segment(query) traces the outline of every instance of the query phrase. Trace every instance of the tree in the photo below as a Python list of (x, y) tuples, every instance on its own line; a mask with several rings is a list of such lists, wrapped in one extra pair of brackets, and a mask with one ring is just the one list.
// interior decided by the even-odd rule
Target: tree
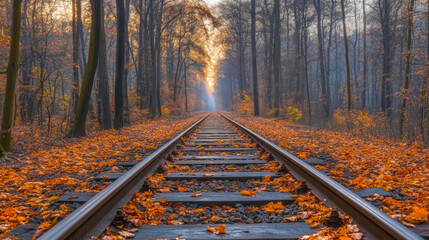
[(123, 88), (124, 84), (123, 85), (124, 75), (124, 69), (125, 53), (124, 55), (125, 47), (125, 27), (126, 29), (125, 21), (125, 17), (124, 0), (116, 0), (117, 10), (117, 37), (116, 60), (116, 70), (115, 93), (115, 104), (114, 127), (115, 129), (119, 129), (123, 127), (124, 123), (124, 92)]
[(274, 59), (274, 104), (273, 106), (275, 110), (275, 114), (273, 114), (277, 117), (279, 116), (280, 100), (280, 74), (281, 70), (280, 59), (281, 50), (280, 43), (281, 39), (280, 38), (280, 2), (279, 0), (275, 0), (274, 3), (274, 10), (273, 8), (274, 14)]
[(72, 92), (71, 103), (72, 113), (74, 113), (75, 112), (78, 100), (79, 90), (79, 66), (78, 62), (79, 54), (78, 56), (79, 46), (79, 28), (77, 8), (77, 4), (81, 2), (77, 3), (77, 0), (72, 0), (72, 30), (73, 40), (72, 61), (73, 77)]
[(102, 7), (101, 17), (100, 34), (99, 44), (100, 46), (99, 54), (98, 73), (98, 100), (97, 98), (98, 106), (97, 110), (98, 112), (98, 119), (100, 124), (102, 128), (107, 130), (112, 128), (112, 117), (110, 101), (110, 93), (109, 80), (107, 60), (107, 44), (105, 26), (104, 6), (104, 0), (99, 0)]
[(346, 26), (345, 15), (345, 11), (344, 0), (341, 0), (341, 10), (342, 14), (343, 30), (344, 41), (345, 55), (346, 71), (346, 75), (347, 95), (347, 107), (348, 111), (350, 111), (352, 106), (351, 93), (351, 75), (350, 70), (349, 55), (348, 42)]
[(253, 92), (254, 112), (254, 116), (259, 116), (259, 107), (258, 86), (257, 64), (256, 41), (256, 5), (255, 0), (252, 0), (251, 5), (252, 3), (251, 10), (251, 16), (252, 20), (251, 27), (251, 31), (252, 51), (252, 58), (253, 78)]
[(19, 61), (19, 45), (20, 41), (21, 19), (21, 0), (13, 0), (12, 19), (12, 29), (10, 45), (9, 58), (8, 66), (6, 72), (7, 76), (6, 85), (6, 91), (3, 110), (1, 129), (0, 150), (0, 155), (4, 155), (4, 152), (11, 152), (11, 136), (14, 108), (15, 85), (18, 71)]
[(322, 93), (322, 101), (326, 118), (330, 117), (329, 116), (329, 102), (327, 92), (326, 75), (325, 71), (324, 52), (323, 40), (322, 31), (322, 18), (321, 20), (322, 13), (321, 4), (320, 0), (313, 0), (313, 1), (317, 16), (317, 26), (318, 46), (319, 62), (320, 74)]
[(403, 134), (403, 129), (404, 121), (406, 116), (407, 100), (407, 91), (409, 88), (410, 67), (411, 63), (412, 43), (412, 37), (414, 16), (414, 12), (415, 0), (410, 0), (410, 2), (407, 14), (409, 15), (408, 18), (408, 23), (407, 42), (406, 63), (405, 79), (404, 82), (403, 92), (400, 117), (399, 124), (400, 135), (402, 136)]
[(378, 0), (379, 9), (380, 13), (380, 20), (382, 28), (382, 38), (383, 52), (382, 75), (381, 98), (381, 108), (384, 113), (388, 116), (390, 116), (391, 100), (391, 75), (391, 46), (390, 19), (390, 15), (392, 4), (389, 0)]
[(85, 136), (85, 126), (89, 105), (90, 98), (96, 70), (98, 61), (99, 48), (100, 37), (100, 33), (102, 14), (101, 12), (103, 9), (100, 1), (96, 0), (91, 1), (92, 13), (91, 34), (90, 39), (88, 59), (83, 78), (77, 107), (74, 120), (73, 126), (69, 134), (70, 137), (80, 137)]
[(367, 75), (368, 70), (368, 66), (367, 39), (367, 24), (366, 7), (365, 0), (362, 1), (363, 19), (363, 83), (361, 99), (362, 103), (362, 108), (365, 109), (366, 107), (366, 95), (368, 76)]

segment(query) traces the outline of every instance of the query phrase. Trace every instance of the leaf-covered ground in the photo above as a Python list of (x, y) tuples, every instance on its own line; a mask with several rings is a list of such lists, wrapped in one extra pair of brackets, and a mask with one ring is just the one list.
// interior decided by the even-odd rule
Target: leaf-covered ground
[(332, 178), (339, 181), (351, 189), (355, 190), (373, 187), (380, 187), (392, 193), (392, 197), (375, 196), (367, 199), (372, 202), (386, 213), (409, 227), (413, 227), (413, 224), (428, 223), (429, 219), (428, 213), (429, 205), (429, 149), (425, 148), (417, 143), (407, 143), (369, 138), (362, 139), (347, 133), (341, 133), (325, 130), (312, 129), (304, 126), (291, 124), (283, 120), (254, 117), (241, 117), (234, 115), (233, 118), (253, 130), (303, 159), (310, 158), (318, 158), (328, 161), (327, 166), (315, 166), (320, 170), (325, 172)]
[[(44, 143), (37, 136), (27, 137), (23, 134), (18, 135), (20, 149), (18, 154), (13, 155), (14, 160), (0, 163), (0, 238), (19, 225), (34, 224), (38, 227), (37, 236), (48, 229), (70, 212), (70, 208), (64, 204), (59, 205), (55, 202), (60, 196), (73, 191), (101, 191), (108, 183), (96, 184), (90, 180), (96, 175), (105, 171), (113, 172), (120, 170), (112, 165), (117, 161), (141, 160), (160, 145), (183, 130), (203, 115), (199, 114), (185, 117), (180, 119), (172, 118), (153, 121), (149, 120), (137, 125), (126, 127), (119, 131), (114, 130), (100, 132), (81, 139), (74, 139), (62, 140), (53, 145), (51, 141)], [(25, 141), (27, 145), (21, 143)]]

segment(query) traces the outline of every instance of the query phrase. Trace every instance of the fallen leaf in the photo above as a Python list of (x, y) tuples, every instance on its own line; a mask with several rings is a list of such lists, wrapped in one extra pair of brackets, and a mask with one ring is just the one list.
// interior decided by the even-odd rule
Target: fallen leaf
[(263, 206), (263, 208), (266, 212), (273, 213), (279, 213), (283, 211), (284, 210), (284, 206), (283, 206), (282, 202), (279, 202), (275, 203), (271, 202)]
[(226, 234), (227, 233), (225, 229), (225, 226), (226, 225), (222, 224), (217, 227), (211, 227), (207, 226), (207, 231), (209, 231), (217, 235), (224, 234)]
[(243, 190), (239, 193), (242, 195), (247, 196), (253, 196), (256, 194), (254, 193), (256, 192), (247, 190)]
[(190, 196), (193, 197), (201, 197), (202, 195), (202, 193), (191, 193)]

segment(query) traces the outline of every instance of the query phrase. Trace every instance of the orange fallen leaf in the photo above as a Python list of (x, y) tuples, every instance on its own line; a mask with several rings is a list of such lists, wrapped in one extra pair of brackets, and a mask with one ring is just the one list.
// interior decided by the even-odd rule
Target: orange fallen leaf
[(214, 222), (221, 220), (225, 220), (222, 218), (214, 215), (209, 219)]
[(279, 213), (284, 210), (284, 206), (283, 206), (282, 202), (279, 202), (275, 203), (271, 202), (263, 206), (263, 208), (266, 212), (273, 213)]
[(217, 235), (222, 234), (226, 234), (227, 232), (225, 230), (225, 226), (226, 225), (222, 224), (217, 227), (211, 227), (207, 226), (207, 231), (209, 231)]
[(311, 154), (307, 152), (302, 152), (298, 154), (298, 158), (303, 159), (307, 159), (307, 157)]
[(242, 195), (247, 196), (253, 196), (256, 194), (254, 193), (256, 192), (247, 190), (243, 190), (239, 193)]
[(299, 216), (292, 216), (288, 217), (286, 217), (283, 219), (289, 222), (295, 222), (299, 220)]
[(245, 209), (246, 211), (250, 211), (249, 212), (258, 210), (259, 208), (255, 206)]
[(309, 226), (311, 229), (314, 229), (319, 227), (320, 225), (320, 223), (317, 223), (317, 222)]
[(223, 185), (221, 186), (216, 187), (217, 190), (219, 190), (225, 187)]
[(194, 213), (199, 213), (204, 212), (206, 211), (202, 208), (200, 208), (195, 210), (194, 209)]
[(191, 193), (190, 196), (193, 197), (201, 197), (202, 195), (202, 193)]
[(71, 195), (71, 197), (70, 195), (68, 199), (75, 199), (79, 197), (76, 195)]
[(213, 177), (213, 174), (210, 173), (210, 174), (207, 173), (202, 175), (205, 177)]
[(405, 220), (408, 222), (415, 224), (419, 224), (425, 222), (429, 222), (428, 213), (428, 209), (426, 208), (415, 206), (413, 208), (413, 212), (407, 216), (404, 217), (404, 221)]
[(180, 186), (176, 189), (180, 192), (184, 192), (188, 190), (187, 189), (183, 187), (180, 187)]
[(267, 175), (262, 178), (262, 182), (269, 182), (271, 178), (271, 176), (269, 175)]

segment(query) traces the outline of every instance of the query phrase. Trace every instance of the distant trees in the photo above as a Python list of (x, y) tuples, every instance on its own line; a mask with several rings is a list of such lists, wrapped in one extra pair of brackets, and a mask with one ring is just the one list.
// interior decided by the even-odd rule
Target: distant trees
[(15, 95), (15, 86), (17, 77), (19, 61), (19, 48), (21, 25), (21, 0), (13, 0), (12, 17), (12, 27), (10, 45), (9, 57), (9, 61), (6, 72), (7, 76), (5, 97), (3, 107), (1, 128), (0, 151), (0, 155), (3, 156), (5, 152), (11, 152), (11, 137), (13, 118)]
[[(253, 64), (253, 45), (247, 44), (253, 42), (252, 29), (246, 27), (253, 21), (252, 0), (224, 0), (219, 7), (220, 17), (223, 21), (225, 57), (221, 65), (218, 89), (228, 93), (228, 101), (221, 100), (219, 105), (224, 105), (227, 110), (231, 102), (235, 103), (237, 110), (239, 104), (247, 104), (240, 95), (252, 96), (252, 77), (257, 74), (258, 80), (259, 96), (264, 103), (260, 110), (261, 115), (286, 117), (293, 109), (298, 109), (303, 115), (303, 121), (319, 125), (353, 129), (353, 124), (360, 129), (364, 126), (374, 132), (391, 137), (405, 136), (429, 139), (428, 98), (423, 97), (427, 92), (427, 55), (428, 43), (425, 38), (429, 23), (426, 16), (428, 7), (427, 1), (415, 1), (415, 7), (421, 14), (414, 16), (411, 37), (409, 39), (411, 0), (392, 1), (386, 0), (369, 1), (365, 0), (320, 0), (304, 1), (296, 0), (286, 1), (266, 0), (256, 1), (256, 62), (261, 64), (254, 69)], [(347, 128), (343, 122), (352, 123)], [(322, 118), (310, 118), (313, 116), (325, 116)]]
[[(119, 129), (144, 117), (156, 118), (165, 115), (205, 109), (211, 104), (206, 96), (211, 89), (205, 81), (210, 78), (213, 84), (216, 77), (216, 60), (220, 52), (209, 48), (210, 43), (216, 41), (218, 22), (203, 0), (182, 0), (176, 1), (154, 0), (90, 0), (90, 8), (80, 0), (63, 1), (55, 0), (21, 0), (0, 2), (0, 67), (0, 81), (7, 82), (6, 91), (0, 92), (0, 97), (6, 100), (0, 104), (3, 109), (2, 135), (1, 144), (6, 151), (10, 151), (11, 129), (13, 125), (37, 125), (37, 128), (27, 128), (45, 135), (78, 137), (85, 136), (85, 129)], [(14, 14), (12, 22), (5, 16), (10, 12)], [(5, 52), (11, 42), (10, 55)], [(21, 25), (18, 20), (22, 21), (22, 29), (19, 31), (17, 24)], [(20, 11), (13, 11), (19, 4)], [(6, 62), (10, 63), (6, 72)], [(97, 76), (94, 88), (94, 76)], [(17, 51), (21, 45), (21, 52)]]

